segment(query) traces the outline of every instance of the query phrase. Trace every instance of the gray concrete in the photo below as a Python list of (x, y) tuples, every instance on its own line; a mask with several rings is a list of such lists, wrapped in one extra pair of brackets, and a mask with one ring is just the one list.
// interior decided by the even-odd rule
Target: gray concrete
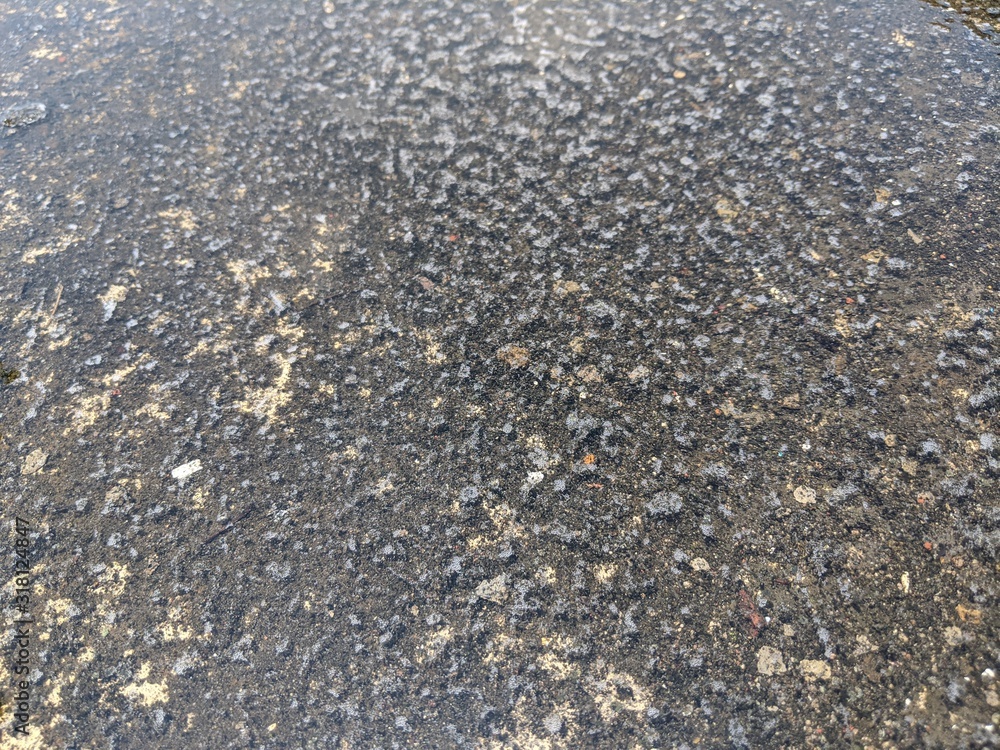
[[(1000, 347), (998, 343), (998, 50), (986, 7), (967, 13), (918, 2), (750, 2), (176, 3), (5, 3), (0, 16), (0, 375), (5, 641), (0, 676), (2, 748), (615, 748), (996, 747), (997, 740)], [(19, 691), (27, 691), (28, 737), (17, 737)]]

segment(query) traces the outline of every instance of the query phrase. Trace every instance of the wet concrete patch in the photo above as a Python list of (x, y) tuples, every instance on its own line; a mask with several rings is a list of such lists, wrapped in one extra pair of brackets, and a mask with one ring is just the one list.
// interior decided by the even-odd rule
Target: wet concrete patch
[[(31, 521), (31, 606), (38, 634), (31, 677), (34, 746), (69, 746), (97, 736), (122, 746), (775, 747), (988, 746), (996, 741), (998, 415), (995, 46), (940, 24), (941, 11), (919, 4), (467, 5), (231, 4), (13, 8), (3, 82), (59, 114), (4, 140), (0, 354), (10, 381), (1, 387), (6, 515)], [(6, 659), (2, 690), (15, 679)]]

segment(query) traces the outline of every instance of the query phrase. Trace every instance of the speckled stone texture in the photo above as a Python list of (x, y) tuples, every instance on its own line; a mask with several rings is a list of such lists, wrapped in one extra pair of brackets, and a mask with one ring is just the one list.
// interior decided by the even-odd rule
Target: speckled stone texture
[[(908, 2), (520, 2), (6, 2), (0, 6), (0, 489), (4, 522), (0, 748), (978, 748), (998, 745), (1000, 386), (998, 345), (1000, 64), (990, 8)], [(30, 525), (30, 723), (21, 737), (16, 715), (16, 518)]]

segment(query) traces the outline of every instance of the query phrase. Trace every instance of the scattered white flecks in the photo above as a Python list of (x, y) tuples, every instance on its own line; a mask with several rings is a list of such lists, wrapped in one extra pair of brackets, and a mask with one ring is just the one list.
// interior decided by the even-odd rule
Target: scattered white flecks
[(203, 469), (200, 459), (196, 459), (181, 465), (173, 469), (171, 473), (172, 477), (177, 480), (184, 480)]

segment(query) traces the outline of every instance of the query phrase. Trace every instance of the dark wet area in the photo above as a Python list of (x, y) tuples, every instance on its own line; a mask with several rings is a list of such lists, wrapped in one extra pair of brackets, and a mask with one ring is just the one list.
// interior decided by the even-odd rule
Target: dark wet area
[(997, 738), (1000, 404), (998, 329), (998, 46), (926, 3), (309, 3), (10, 6), (0, 25), (8, 44), (0, 54), (0, 394), (4, 507), (13, 572), (15, 515), (32, 524), (31, 738), (17, 739), (15, 649), (0, 664), (4, 741), (12, 747), (996, 747)]

